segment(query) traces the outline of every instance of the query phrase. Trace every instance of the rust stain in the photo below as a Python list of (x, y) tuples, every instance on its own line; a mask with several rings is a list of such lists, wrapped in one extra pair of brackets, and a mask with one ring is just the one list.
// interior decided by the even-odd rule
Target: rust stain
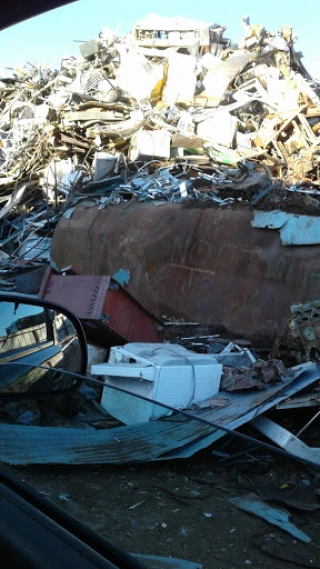
[(128, 290), (143, 306), (158, 316), (166, 315), (207, 324), (223, 326), (232, 333), (250, 338), (262, 339), (269, 343), (286, 328), (291, 304), (320, 298), (320, 246), (283, 247), (278, 232), (251, 228), (252, 212), (248, 210), (218, 210), (211, 207), (200, 209), (169, 203), (157, 209), (153, 204), (143, 204), (136, 208), (112, 207), (99, 211), (97, 207), (89, 208), (78, 206), (70, 219), (61, 218), (54, 234), (51, 253), (53, 261), (60, 267), (74, 265), (85, 274), (98, 275), (111, 275), (120, 268), (130, 271), (131, 277)]

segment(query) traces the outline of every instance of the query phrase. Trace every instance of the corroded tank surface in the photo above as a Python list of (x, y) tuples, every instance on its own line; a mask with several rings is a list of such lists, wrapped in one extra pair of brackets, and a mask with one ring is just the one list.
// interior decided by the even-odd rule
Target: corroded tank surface
[(78, 206), (70, 219), (62, 218), (55, 231), (51, 252), (53, 260), (59, 268), (71, 265), (84, 274), (99, 275), (112, 275), (121, 268), (130, 271), (130, 281), (126, 288), (142, 305), (157, 316), (164, 315), (202, 323), (223, 326), (231, 333), (249, 338), (264, 339), (269, 343), (286, 329), (291, 304), (320, 298), (320, 246), (283, 247), (277, 231), (255, 229), (251, 227), (252, 212), (248, 210), (218, 210), (211, 207), (196, 207), (192, 205), (168, 204), (156, 206), (152, 204), (130, 204), (102, 209)]

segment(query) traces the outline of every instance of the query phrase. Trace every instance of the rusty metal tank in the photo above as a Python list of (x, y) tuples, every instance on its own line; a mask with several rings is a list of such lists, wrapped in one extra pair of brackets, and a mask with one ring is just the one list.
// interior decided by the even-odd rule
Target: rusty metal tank
[(112, 275), (121, 268), (130, 271), (130, 281), (126, 288), (144, 307), (159, 317), (164, 315), (210, 325), (222, 326), (231, 334), (261, 341), (269, 344), (287, 328), (291, 304), (320, 298), (320, 246), (283, 247), (277, 231), (255, 229), (251, 227), (252, 212), (244, 209), (218, 210), (212, 207), (200, 207), (193, 204), (169, 204), (161, 205), (131, 203), (101, 210), (95, 207), (78, 206), (69, 220), (62, 217), (54, 233), (51, 255), (59, 269), (71, 265), (86, 275)]

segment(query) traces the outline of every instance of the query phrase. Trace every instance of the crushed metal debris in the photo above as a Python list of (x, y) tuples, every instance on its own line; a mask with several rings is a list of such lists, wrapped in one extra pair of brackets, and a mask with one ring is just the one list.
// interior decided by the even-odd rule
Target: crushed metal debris
[[(287, 26), (274, 33), (243, 18), (244, 36), (236, 45), (224, 37), (226, 27), (182, 18), (172, 19), (150, 15), (121, 38), (105, 27), (96, 39), (80, 44), (80, 57), (63, 58), (59, 71), (41, 63), (1, 72), (0, 90), (0, 288), (26, 290), (39, 295), (74, 299), (76, 314), (92, 326), (111, 329), (122, 339), (132, 340), (131, 331), (118, 331), (122, 319), (106, 308), (106, 297), (121, 287), (122, 303), (132, 301), (132, 313), (144, 321), (144, 340), (162, 342), (163, 324), (155, 310), (166, 310), (166, 328), (203, 324), (197, 314), (188, 314), (187, 321), (170, 312), (170, 302), (162, 302), (162, 289), (168, 289), (176, 304), (193, 304), (209, 290), (223, 313), (213, 312), (211, 296), (204, 312), (222, 326), (227, 314), (240, 315), (252, 332), (271, 329), (277, 336), (274, 352), (280, 347), (286, 306), (278, 307), (271, 295), (254, 319), (252, 306), (263, 290), (257, 291), (251, 274), (245, 302), (235, 296), (226, 311), (216, 289), (221, 289), (223, 296), (246, 288), (245, 279), (226, 282), (226, 265), (257, 266), (259, 281), (265, 262), (268, 281), (274, 278), (265, 240), (270, 239), (270, 249), (277, 250), (270, 230), (278, 230), (283, 246), (319, 245), (320, 177), (320, 85), (304, 68), (301, 54), (294, 50), (293, 30)], [(103, 410), (126, 425), (102, 430), (40, 425), (40, 410), (32, 404), (26, 411), (13, 403), (5, 412), (7, 424), (0, 425), (3, 439), (0, 460), (12, 464), (117, 464), (188, 457), (248, 423), (289, 455), (319, 467), (320, 449), (309, 445), (298, 438), (318, 419), (319, 411), (295, 434), (264, 416), (267, 411), (318, 404), (319, 364), (305, 361), (319, 359), (320, 341), (318, 337), (319, 301), (298, 304), (296, 299), (289, 326), (298, 366), (288, 369), (276, 353), (267, 362), (251, 349), (251, 343), (225, 341), (213, 332), (182, 338), (181, 345), (149, 344), (150, 355), (134, 351), (146, 347), (132, 344), (130, 352), (116, 348), (124, 361), (97, 362), (91, 368), (92, 375), (106, 377), (101, 407), (90, 416), (105, 422)], [(185, 255), (175, 243), (177, 260), (173, 252), (166, 266), (183, 272), (179, 279), (168, 277), (156, 292), (156, 305), (147, 313), (121, 286), (129, 285), (142, 292), (147, 309), (151, 278), (147, 288), (122, 255), (114, 254), (120, 264), (104, 277), (104, 262), (99, 263), (100, 276), (80, 276), (70, 262), (58, 267), (51, 256), (57, 224), (78, 218), (84, 235), (86, 221), (80, 212), (94, 207), (98, 216), (87, 224), (95, 227), (95, 241), (89, 248), (91, 270), (103, 248), (107, 223), (96, 218), (107, 208), (127, 213), (139, 206), (147, 207), (153, 228), (163, 230), (162, 217), (153, 225), (151, 211), (168, 211), (185, 204), (178, 216), (188, 215), (186, 252), (192, 235), (198, 236), (187, 267)], [(221, 228), (230, 210), (247, 209), (232, 229), (234, 242), (242, 239), (246, 227), (258, 233), (257, 242), (242, 248), (244, 262), (230, 244), (229, 230), (213, 233), (210, 237), (220, 249), (216, 252), (203, 240), (190, 205), (211, 207)], [(172, 402), (173, 380), (169, 400), (146, 397), (143, 390), (159, 382), (163, 367), (174, 369), (174, 355), (183, 374), (189, 372), (189, 392), (182, 395), (181, 387), (176, 386), (177, 399)], [(233, 505), (269, 521), (308, 543), (310, 539), (290, 524), (286, 513), (266, 506), (257, 497), (232, 501)], [(276, 275), (290, 259), (289, 278), (294, 273), (291, 255), (300, 260), (293, 247), (276, 260)], [(194, 257), (203, 255), (208, 263), (213, 257), (225, 265), (193, 269)], [(163, 270), (152, 264), (150, 255), (141, 246), (142, 272)], [(112, 389), (112, 381), (119, 386), (119, 378), (131, 381), (131, 391)], [(303, 274), (305, 296), (318, 273)], [(82, 296), (73, 294), (79, 279), (89, 283)], [(151, 244), (161, 253), (165, 248), (155, 230)], [(205, 288), (197, 291), (195, 270), (205, 278)], [(172, 242), (175, 218), (172, 213), (166, 229)], [(221, 287), (214, 287), (208, 278), (220, 273)], [(290, 300), (281, 276), (281, 290), (289, 310)], [(185, 267), (190, 271), (189, 292), (185, 294)], [(210, 365), (215, 367), (216, 389), (207, 388), (213, 377)], [(117, 243), (125, 241), (117, 224)], [(305, 262), (315, 266), (310, 250)], [(188, 409), (189, 415), (178, 417), (180, 409)], [(146, 209), (137, 213), (139, 225)], [(132, 403), (132, 393), (137, 395), (136, 405)], [(125, 244), (131, 256), (130, 239)], [(259, 317), (267, 321), (261, 327)]]
[(119, 37), (105, 27), (96, 39), (80, 44), (80, 56), (62, 59), (59, 71), (40, 63), (2, 72), (0, 83), (0, 255), (1, 287), (8, 289), (16, 287), (15, 277), (26, 270), (35, 269), (50, 260), (50, 242), (55, 226), (62, 215), (70, 219), (78, 203), (88, 206), (99, 205), (99, 209), (133, 200), (154, 202), (157, 206), (167, 202), (206, 201), (216, 207), (252, 205), (259, 209), (274, 195), (283, 202), (288, 198), (310, 197), (315, 215), (320, 207), (319, 144), (320, 122), (320, 87), (303, 66), (301, 53), (294, 50), (293, 30), (287, 25), (276, 33), (269, 32), (261, 25), (251, 25), (249, 18), (243, 19), (244, 35), (236, 45), (224, 37), (226, 27), (182, 18), (174, 19), (151, 15), (138, 23), (129, 34)]

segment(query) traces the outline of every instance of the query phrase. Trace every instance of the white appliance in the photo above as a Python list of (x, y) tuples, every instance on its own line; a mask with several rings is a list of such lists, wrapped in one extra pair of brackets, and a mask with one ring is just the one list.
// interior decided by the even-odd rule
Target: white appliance
[[(154, 401), (161, 402), (177, 409), (187, 408), (193, 403), (201, 401), (216, 395), (219, 390), (222, 371), (222, 366), (214, 357), (204, 354), (198, 354), (175, 344), (137, 343), (130, 343), (122, 347), (115, 347), (111, 349), (108, 363), (93, 365), (90, 373), (95, 376), (103, 376), (105, 380), (101, 402), (102, 407), (115, 418), (127, 425), (144, 422), (162, 417), (168, 414), (168, 410), (158, 405)], [(111, 385), (154, 400), (149, 402), (133, 396), (110, 388)]]

